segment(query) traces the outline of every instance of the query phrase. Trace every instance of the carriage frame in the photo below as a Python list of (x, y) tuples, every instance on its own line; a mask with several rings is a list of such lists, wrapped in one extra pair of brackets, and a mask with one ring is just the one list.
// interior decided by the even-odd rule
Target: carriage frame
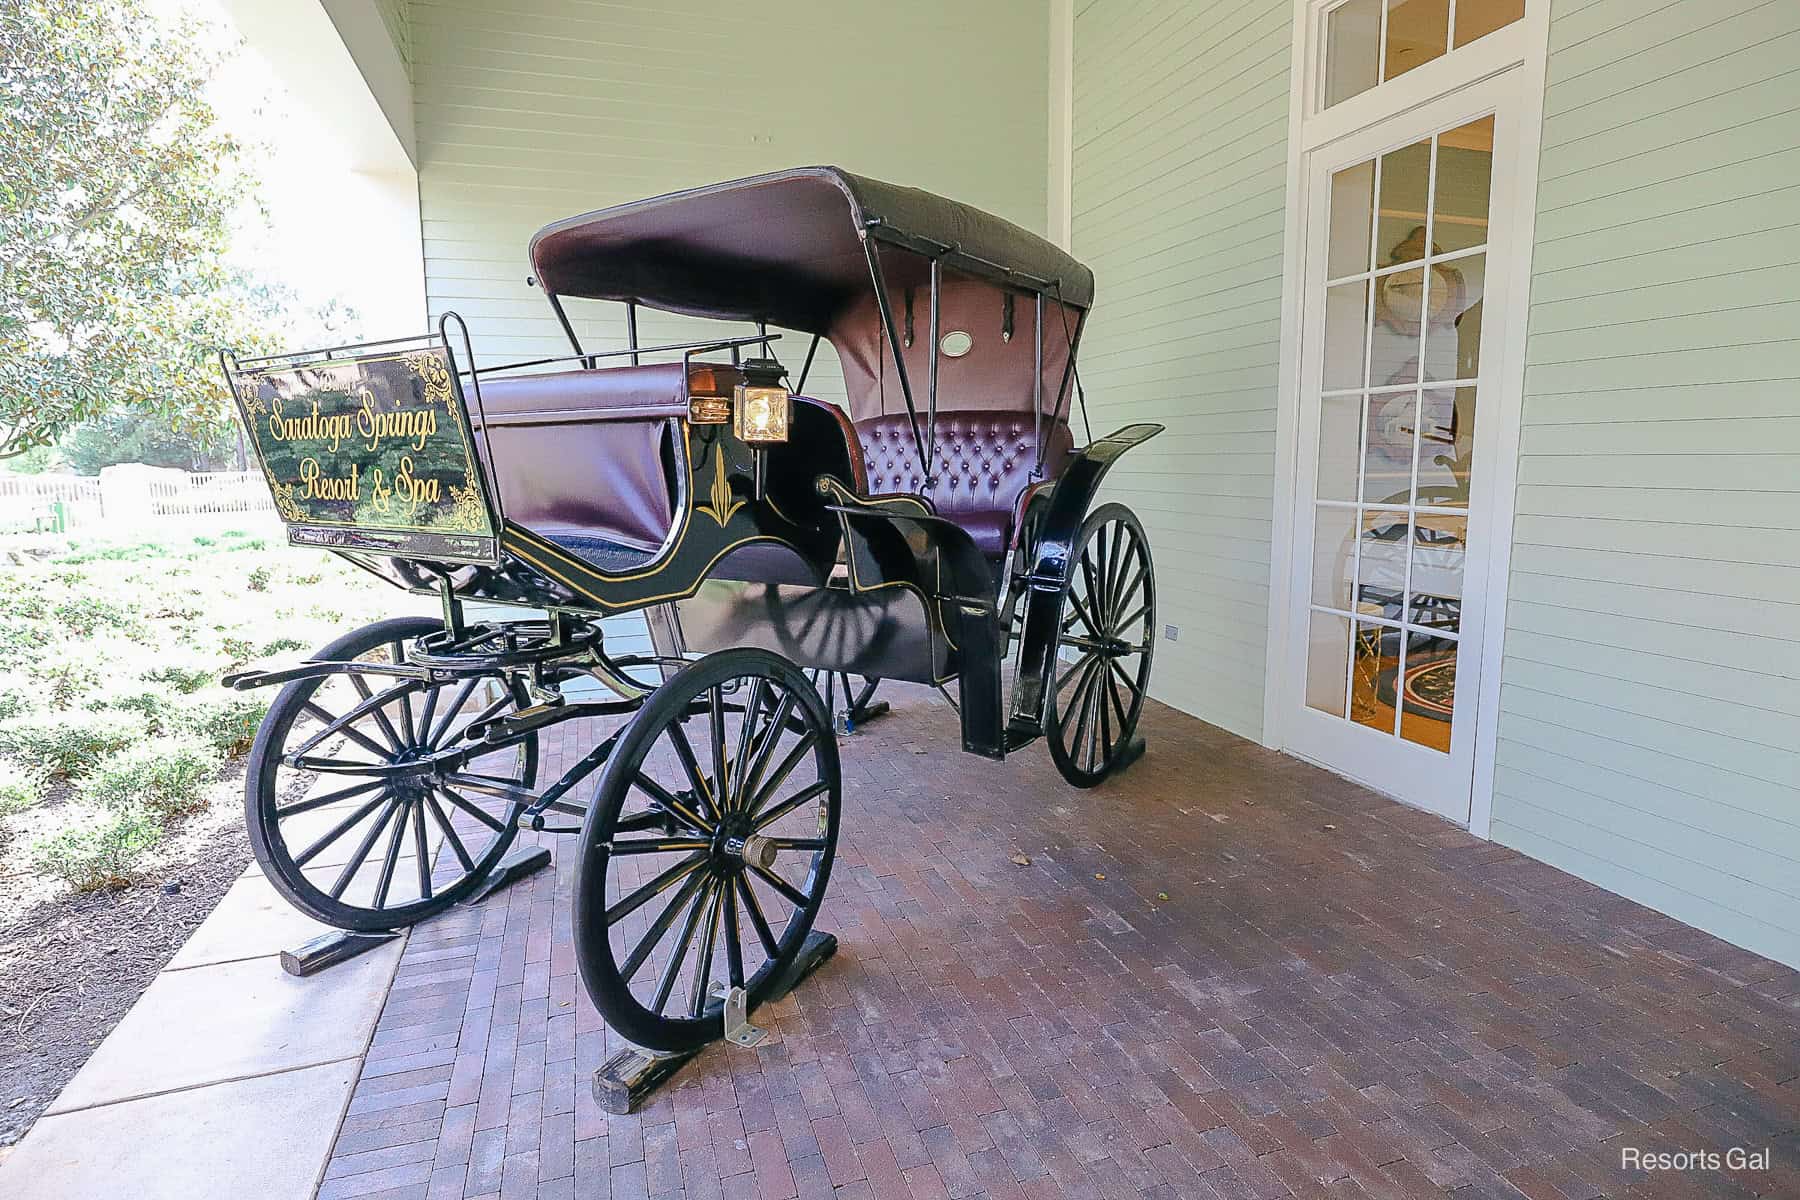
[[(630, 204), (549, 226), (532, 241), (535, 275), (572, 347), (570, 355), (480, 366), (466, 324), (451, 312), (425, 337), (220, 362), (294, 543), (326, 548), (402, 589), (438, 597), (441, 616), (392, 619), (348, 634), (303, 663), (228, 676), (231, 688), (283, 686), (253, 746), (245, 794), (253, 845), (272, 883), (307, 913), (342, 928), (371, 932), (411, 924), (477, 892), (521, 829), (580, 836), (574, 919), (580, 973), (603, 1017), (635, 1044), (682, 1052), (718, 1037), (790, 978), (821, 904), (837, 844), (842, 786), (836, 736), (880, 710), (873, 691), (884, 678), (955, 688), (964, 751), (999, 760), (1043, 737), (1065, 780), (1091, 788), (1134, 762), (1155, 639), (1155, 576), (1143, 527), (1124, 505), (1096, 503), (1106, 472), (1162, 427), (1136, 423), (1075, 448), (1066, 430), (1083, 393), (1075, 356), (1092, 294), (1092, 274), (1041, 239), (971, 208), (827, 168), (804, 168)], [(287, 444), (270, 433), (370, 427), (399, 435), (415, 503), (400, 516), (365, 487), (398, 483), (355, 438)], [(754, 333), (649, 345), (637, 336), (642, 309), (748, 322)], [(626, 345), (584, 348), (564, 299), (622, 302)], [(603, 730), (558, 779), (539, 785), (540, 737), (574, 720)], [(729, 420), (772, 378), (788, 391), (784, 437), (754, 440)], [(843, 359), (851, 413), (804, 395), (819, 347), (829, 339)], [(978, 457), (1008, 411), (1016, 438), (988, 456), (989, 496), (939, 440), (946, 421), (964, 431), (963, 458)], [(651, 652), (609, 652), (600, 618), (643, 610), (655, 636)], [(868, 436), (915, 457), (917, 489), (873, 484)], [(812, 335), (797, 377), (779, 365), (773, 325)], [(761, 246), (774, 213), (808, 255), (788, 262)], [(950, 322), (996, 321), (1000, 338), (977, 332), (945, 352)], [(974, 408), (958, 381), (980, 377), (1009, 399)], [(471, 602), (536, 610), (520, 619), (471, 619)], [(573, 483), (563, 456), (592, 443), (594, 472)], [(327, 822), (325, 844), (300, 845), (289, 824)], [(764, 912), (772, 895), (793, 908), (779, 934)], [(633, 867), (656, 854), (679, 856), (647, 881)], [(410, 900), (393, 892), (409, 858), (418, 883)], [(668, 504), (648, 523), (633, 509), (658, 498), (659, 477)], [(916, 292), (925, 291), (925, 348), (917, 347)], [(635, 945), (614, 944), (613, 927), (637, 922)], [(820, 696), (817, 682), (845, 693), (842, 713)], [(688, 991), (685, 1014), (664, 1012), (679, 984)], [(904, 408), (887, 412), (890, 367)], [(724, 952), (728, 979), (713, 980), (715, 950)], [(1034, 460), (1023, 473), (1025, 413)], [(584, 505), (588, 486), (614, 506)], [(651, 762), (675, 763), (658, 783)]]

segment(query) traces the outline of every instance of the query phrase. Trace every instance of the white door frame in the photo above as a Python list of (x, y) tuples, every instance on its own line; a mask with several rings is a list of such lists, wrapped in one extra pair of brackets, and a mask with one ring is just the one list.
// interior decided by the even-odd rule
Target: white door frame
[(1289, 552), (1301, 513), (1309, 510), (1297, 494), (1301, 385), (1301, 343), (1311, 156), (1334, 141), (1462, 89), (1472, 82), (1515, 71), (1521, 103), (1512, 179), (1495, 178), (1494, 188), (1511, 187), (1512, 244), (1489, 249), (1507, 256), (1509, 318), (1491, 396), (1483, 398), (1499, 425), (1491, 440), (1493, 461), (1476, 467), (1487, 479), (1470, 503), (1488, 512), (1486, 546), (1470, 551), (1484, 556), (1488, 585), (1480, 641), (1480, 674), (1475, 696), (1476, 722), (1469, 829), (1481, 838), (1489, 835), (1509, 563), (1513, 527), (1537, 184), (1551, 0), (1527, 0), (1524, 19), (1322, 112), (1318, 108), (1322, 77), (1324, 16), (1341, 0), (1294, 0), (1281, 335), (1269, 613), (1264, 705), (1264, 744), (1286, 749), (1291, 680), (1298, 668), (1293, 656), (1304, 651), (1292, 628), (1293, 566)]

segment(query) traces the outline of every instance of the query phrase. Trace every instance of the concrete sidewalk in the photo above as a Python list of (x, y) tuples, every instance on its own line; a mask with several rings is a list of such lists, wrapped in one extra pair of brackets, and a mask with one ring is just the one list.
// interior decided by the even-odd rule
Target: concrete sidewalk
[(309, 1200), (316, 1190), (405, 945), (404, 937), (308, 980), (283, 973), (277, 955), (326, 930), (291, 908), (252, 867), (233, 887), (0, 1167), (0, 1194), (11, 1200), (164, 1200), (254, 1196), (258, 1200)]

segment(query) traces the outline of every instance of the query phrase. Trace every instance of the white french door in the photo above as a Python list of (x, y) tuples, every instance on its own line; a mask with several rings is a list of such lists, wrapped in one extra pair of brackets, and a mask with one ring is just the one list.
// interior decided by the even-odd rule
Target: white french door
[(1522, 288), (1515, 299), (1516, 224), (1514, 179), (1522, 104), (1517, 68), (1425, 101), (1309, 150), (1305, 162), (1296, 470), (1282, 696), (1285, 748), (1411, 803), (1465, 823), (1469, 820), (1479, 685), (1490, 591), (1504, 581), (1488, 577), (1496, 529), (1492, 480), (1503, 393), (1519, 388), (1518, 363), (1508, 363), (1508, 326), (1523, 319)]

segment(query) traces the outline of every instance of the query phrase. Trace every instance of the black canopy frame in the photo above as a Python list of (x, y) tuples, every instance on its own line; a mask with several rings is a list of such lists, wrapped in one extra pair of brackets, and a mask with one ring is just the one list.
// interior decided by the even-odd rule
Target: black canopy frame
[[(1063, 418), (1072, 382), (1079, 391), (1075, 362), (1083, 319), (1068, 324), (1070, 306), (1084, 313), (1092, 298), (1093, 274), (1066, 253), (1028, 231), (974, 209), (922, 192), (821, 167), (803, 168), (675, 193), (575, 217), (548, 226), (532, 239), (532, 265), (572, 349), (590, 367), (599, 356), (585, 350), (563, 303), (563, 296), (619, 301), (625, 307), (627, 350), (634, 365), (639, 356), (638, 307), (754, 323), (764, 337), (771, 319), (813, 334), (795, 390), (803, 389), (818, 347), (855, 291), (845, 261), (853, 235), (875, 298), (882, 355), (892, 359), (927, 494), (935, 481), (944, 281), (946, 270), (1002, 288), (1009, 337), (1013, 294), (1023, 292), (1033, 299), (1033, 477), (1042, 477), (1046, 449), (1044, 392), (1046, 295), (1055, 299), (1061, 312), (1066, 354), (1047, 426), (1052, 430)], [(911, 305), (904, 341), (895, 316), (882, 250), (889, 248), (926, 260), (930, 349), (926, 370), (924, 423), (903, 348), (911, 344)], [(792, 217), (792, 223), (825, 244), (806, 262), (774, 265), (733, 203), (740, 192), (766, 223), (771, 212)], [(831, 185), (848, 202), (848, 221), (832, 217), (823, 184)], [(709, 270), (718, 277), (717, 294), (704, 287)], [(963, 230), (968, 239), (937, 236), (947, 230)], [(742, 244), (729, 240), (737, 227), (745, 230)]]

